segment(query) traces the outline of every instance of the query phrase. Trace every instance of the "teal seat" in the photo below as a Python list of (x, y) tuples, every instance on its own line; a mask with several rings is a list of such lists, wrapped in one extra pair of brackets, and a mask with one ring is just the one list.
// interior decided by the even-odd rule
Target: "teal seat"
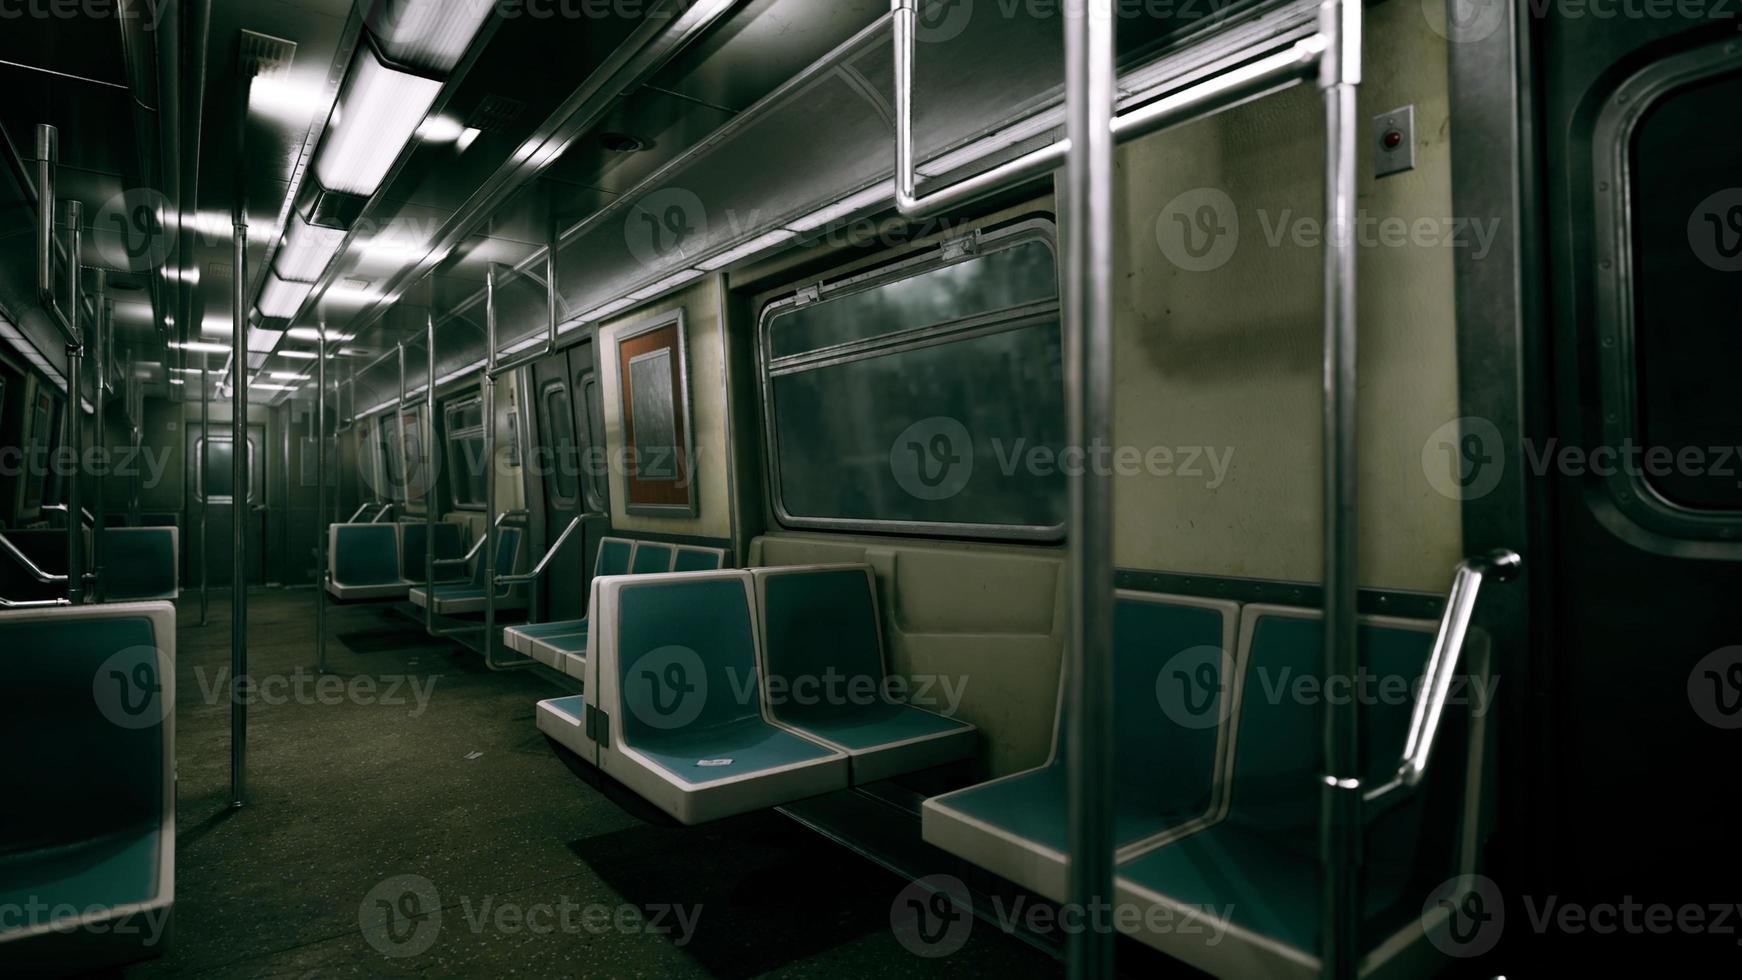
[(103, 529), (101, 584), (104, 601), (175, 600), (179, 594), (179, 529), (175, 527), (115, 527)]
[(888, 676), (879, 623), (874, 574), (867, 565), (799, 566), (753, 569), (764, 644), (762, 667), (768, 681), (770, 715), (780, 724), (849, 754), (854, 783), (875, 781), (964, 758), (975, 751), (976, 730), (973, 725), (891, 699), (886, 694)]
[(0, 690), (0, 713), (12, 730), (30, 734), (28, 749), (15, 746), (0, 766), (0, 784), (27, 788), (23, 798), (0, 810), (0, 906), (19, 913), (0, 922), (0, 958), (11, 968), (39, 967), (96, 969), (160, 954), (173, 898), (175, 828), (173, 776), (174, 609), (167, 601), (19, 611), (0, 614), (0, 650), (10, 683)]
[[(1120, 591), (1114, 610), (1115, 848), (1124, 853), (1207, 818), (1215, 803), (1226, 710), (1228, 652), (1234, 648), (1238, 607), (1234, 603)], [(1046, 765), (927, 800), (922, 808), (923, 839), (1055, 900), (1064, 900), (1068, 871), (1068, 805), (1065, 734), (1069, 724), (1061, 692), (1052, 756)], [(1189, 681), (1189, 691), (1174, 685)]]
[[(434, 588), (435, 612), (439, 615), (462, 615), (483, 612), (486, 607), (486, 565), (482, 551), (473, 562), (473, 573), (469, 582), (462, 584), (437, 584)], [(498, 530), (496, 565), (498, 575), (511, 575), (517, 563), (522, 533), (519, 528), (503, 527)], [(525, 607), (523, 591), (517, 586), (504, 586), (497, 590), (495, 606), (499, 610), (511, 610)], [(409, 589), (410, 602), (421, 607), (429, 601), (430, 590), (422, 586)]]
[(638, 542), (629, 573), (639, 575), (671, 572), (675, 556), (675, 550), (673, 546), (661, 543), (649, 542)]
[(682, 823), (693, 824), (781, 804), (848, 786), (849, 770), (846, 754), (770, 722), (764, 712), (750, 575), (744, 572), (717, 572), (653, 581), (627, 577), (600, 579), (595, 606), (597, 663), (587, 685), (589, 703), (605, 720), (596, 758), (604, 771)]
[(400, 527), (394, 524), (335, 524), (329, 526), (328, 560), (329, 572), (327, 587), (330, 594), (341, 601), (404, 598), (409, 587), (400, 570)]
[(676, 555), (672, 571), (679, 572), (712, 571), (721, 569), (725, 563), (725, 550), (721, 549), (690, 546), (679, 546), (676, 551)]
[(591, 760), (592, 747), (585, 736), (587, 717), (587, 707), (583, 696), (575, 695), (541, 701), (536, 705), (535, 716), (539, 730), (566, 748)]
[[(1232, 925), (1222, 942), (1210, 946), (1203, 935), (1137, 933), (1146, 942), (1213, 974), (1317, 975), (1320, 911), (1318, 835), (1321, 699), (1294, 696), (1301, 679), (1323, 678), (1322, 625), (1316, 613), (1252, 606), (1243, 627), (1244, 664), (1226, 815), (1210, 826), (1131, 857), (1118, 867), (1119, 900), (1144, 906), (1207, 907), (1227, 911)], [(1422, 936), (1422, 905), (1435, 888), (1458, 874), (1470, 723), (1465, 711), (1449, 707), (1427, 779), (1392, 805), (1370, 807), (1362, 870), (1363, 949), (1387, 948), (1391, 956)], [(1395, 679), (1394, 690), (1414, 692), (1434, 642), (1434, 624), (1368, 619), (1358, 632), (1363, 672), (1379, 680), (1369, 688), (1382, 694), (1362, 699), (1366, 733), (1363, 785), (1386, 783), (1397, 768), (1413, 710), (1412, 696), (1383, 696), (1385, 679)]]
[[(513, 651), (534, 659), (552, 668), (578, 677), (580, 666), (568, 663), (570, 652), (584, 654), (587, 619), (583, 619), (517, 625), (503, 630), (504, 643)], [(628, 574), (637, 548), (637, 542), (623, 538), (607, 537), (600, 540), (592, 577)], [(558, 649), (541, 644), (540, 639), (581, 635), (583, 639), (578, 650)]]
[[(426, 570), (427, 544), (430, 529), (427, 522), (403, 522), (401, 526), (401, 565), (404, 579), (409, 583), (422, 584)], [(435, 555), (436, 560), (449, 560), (458, 558), (464, 553), (459, 525), (446, 522), (440, 522), (434, 525), (436, 542)], [(462, 576), (437, 567), (436, 578), (438, 583), (451, 581)]]

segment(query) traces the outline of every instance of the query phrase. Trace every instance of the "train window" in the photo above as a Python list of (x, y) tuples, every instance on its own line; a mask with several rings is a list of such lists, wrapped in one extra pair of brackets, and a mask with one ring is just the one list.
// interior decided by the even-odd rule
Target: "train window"
[[(47, 459), (46, 455), (54, 445), (54, 432), (60, 414), (56, 409), (56, 400), (45, 391), (38, 390), (35, 395), (30, 421), (30, 438), (28, 459), (33, 467), (41, 464), (34, 461)], [(53, 503), (52, 499), (44, 499), (49, 489), (49, 474), (54, 470), (52, 466), (43, 465), (41, 471), (30, 473), (33, 478), (25, 480), (25, 497), (23, 506), (26, 512), (33, 512), (44, 503)]]
[[(603, 445), (599, 424), (600, 418), (596, 410), (601, 398), (594, 372), (587, 371), (578, 378), (581, 395), (578, 411), (581, 422), (580, 435), (593, 446)], [(605, 512), (608, 500), (604, 467), (592, 464), (590, 457), (581, 468), (587, 497), (587, 509), (596, 512)]]
[(406, 474), (404, 497), (408, 505), (421, 505), (425, 495), (427, 476), (424, 469), (426, 463), (425, 432), (421, 410), (413, 409), (402, 414), (400, 432), (403, 445), (402, 463)]
[[(197, 492), (202, 499), (210, 503), (231, 503), (235, 498), (233, 440), (228, 437), (214, 437), (199, 440), (198, 449), (201, 462)], [(257, 464), (252, 441), (247, 444), (249, 470), (251, 474)], [(250, 502), (256, 501), (254, 482), (251, 478), (245, 498)]]
[(550, 446), (551, 460), (546, 472), (546, 490), (553, 503), (566, 508), (577, 505), (580, 490), (577, 478), (577, 466), (578, 456), (574, 425), (574, 414), (568, 387), (564, 381), (558, 379), (548, 382), (543, 388), (541, 396)]
[(981, 239), (979, 252), (946, 259), (942, 251), (823, 290), (813, 302), (781, 301), (764, 313), (764, 383), (776, 512), (787, 526), (953, 534), (972, 537), (1055, 540), (1065, 519), (1065, 481), (1061, 467), (1030, 465), (1036, 454), (1058, 461), (1065, 439), (1062, 350), (1055, 257), (1044, 222), (1028, 222)]
[[(1711, 511), (1742, 511), (1742, 485), (1730, 467), (1716, 465), (1719, 455), (1728, 453), (1742, 427), (1742, 403), (1735, 398), (1729, 377), (1742, 358), (1742, 331), (1736, 330), (1737, 276), (1742, 272), (1742, 193), (1733, 186), (1742, 167), (1742, 131), (1734, 126), (1711, 127), (1710, 120), (1730, 117), (1742, 99), (1742, 74), (1735, 73), (1681, 89), (1661, 98), (1637, 124), (1631, 156), (1632, 185), (1629, 220), (1633, 234), (1634, 345), (1641, 474), (1655, 492), (1678, 507)], [(1685, 152), (1697, 143), (1700, 153)]]
[(450, 403), (446, 409), (445, 424), (450, 491), (455, 509), (478, 510), (484, 509), (486, 498), (486, 467), (484, 457), (484, 433), (481, 400), (474, 396), (460, 402)]
[(404, 501), (404, 482), (403, 451), (399, 441), (396, 422), (383, 416), (376, 428), (378, 436), (378, 451), (381, 464), (380, 471), (384, 476), (384, 488), (389, 499)]

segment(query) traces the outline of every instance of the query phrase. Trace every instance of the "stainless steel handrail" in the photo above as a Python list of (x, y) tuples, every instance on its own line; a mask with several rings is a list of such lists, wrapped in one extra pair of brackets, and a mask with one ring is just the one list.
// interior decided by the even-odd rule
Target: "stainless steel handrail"
[(1522, 568), (1522, 557), (1513, 550), (1500, 549), (1483, 556), (1468, 559), (1458, 564), (1424, 676), (1424, 686), (1415, 703), (1400, 765), (1391, 781), (1367, 791), (1364, 802), (1375, 802), (1398, 790), (1417, 787), (1425, 775), (1439, 730), (1481, 588), (1485, 581), (1508, 582), (1516, 578)]
[[(920, 196), (913, 121), (913, 82), (919, 0), (892, 0), (893, 21), (896, 159), (893, 196), (898, 210), (910, 219), (932, 216), (1054, 171), (1064, 164), (1071, 152), (1072, 141), (1065, 137), (1000, 165)], [(1295, 41), (1291, 46), (1201, 81), (1112, 118), (1111, 127), (1117, 141), (1135, 139), (1316, 77), (1331, 44), (1323, 33)]]
[(392, 501), (382, 505), (380, 509), (375, 516), (369, 523), (376, 524), (381, 523), (384, 517), (386, 517), (394, 511), (396, 505)]
[(50, 585), (66, 583), (69, 577), (65, 574), (49, 573), (39, 567), (2, 533), (0, 533), (0, 548), (22, 565), (30, 576), (40, 583)]
[[(43, 512), (48, 512), (68, 514), (68, 507), (65, 503), (43, 505), (38, 509)], [(88, 509), (81, 507), (80, 511), (84, 523), (96, 528), (96, 519), (92, 512)]]
[(0, 609), (25, 609), (48, 608), (70, 606), (71, 602), (64, 598), (42, 600), (16, 601), (0, 597)]
[(531, 571), (523, 574), (493, 577), (496, 586), (530, 584), (541, 578), (556, 555), (574, 532), (588, 519), (601, 519), (607, 516), (601, 513), (588, 512), (573, 518), (537, 564)]
[(370, 502), (365, 502), (357, 509), (345, 523), (357, 523), (359, 518), (369, 511), (374, 504)]

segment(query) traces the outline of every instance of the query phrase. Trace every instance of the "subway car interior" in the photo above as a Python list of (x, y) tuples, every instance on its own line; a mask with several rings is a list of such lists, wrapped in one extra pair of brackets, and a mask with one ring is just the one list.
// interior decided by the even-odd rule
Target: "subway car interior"
[(1742, 17), (1723, 0), (0, 0), (0, 791), (0, 976), (251, 977), (1533, 977), (1591, 970), (1734, 976), (1742, 960), (1736, 776), (1742, 719)]

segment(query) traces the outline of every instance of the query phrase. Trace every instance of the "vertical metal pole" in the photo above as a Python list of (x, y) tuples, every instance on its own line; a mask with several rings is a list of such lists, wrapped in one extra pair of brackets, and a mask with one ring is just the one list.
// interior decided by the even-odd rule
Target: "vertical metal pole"
[(106, 270), (96, 268), (94, 272), (96, 313), (94, 350), (95, 376), (93, 399), (95, 420), (93, 439), (98, 465), (92, 474), (94, 487), (93, 498), (92, 560), (91, 567), (94, 574), (94, 599), (100, 603), (103, 599), (103, 526), (105, 522), (106, 492), (104, 472), (108, 465), (106, 425), (106, 390), (108, 382), (107, 368), (109, 355), (108, 332), (111, 323), (113, 303), (106, 299)]
[(208, 548), (209, 510), (205, 483), (210, 435), (210, 408), (211, 388), (210, 353), (200, 352), (201, 411), (200, 415), (201, 435), (197, 443), (194, 463), (196, 486), (199, 499), (199, 542), (197, 555), (199, 561), (200, 607), (199, 625), (203, 627), (208, 624), (209, 602), (209, 555)]
[(494, 668), (496, 572), (498, 539), (497, 534), (497, 457), (495, 392), (496, 380), (494, 372), (497, 360), (497, 332), (496, 267), (492, 262), (486, 270), (486, 361), (483, 374), (481, 398), (484, 420), (484, 456), (486, 468), (486, 544), (482, 558), (486, 562), (483, 577), (486, 598), (483, 646), (486, 667)]
[(425, 617), (426, 631), (433, 631), (433, 614), (435, 587), (434, 571), (436, 536), (436, 503), (437, 489), (433, 462), (434, 420), (436, 408), (435, 377), (436, 367), (436, 345), (433, 311), (426, 315), (426, 333), (427, 383), (425, 395), (425, 413), (429, 423), (430, 444), (425, 447), (426, 528), (425, 571), (423, 578), (427, 597)]
[[(1359, 668), (1358, 631), (1357, 385), (1356, 252), (1354, 234), (1356, 216), (1357, 88), (1360, 81), (1362, 9), (1359, 0), (1323, 0), (1319, 30), (1329, 43), (1320, 69), (1327, 131), (1324, 344), (1324, 483), (1323, 487), (1324, 675), (1327, 683), (1338, 677), (1352, 678)], [(1322, 861), (1322, 975), (1342, 980), (1356, 978), (1359, 958), (1363, 821), (1360, 770), (1361, 704), (1355, 699), (1326, 699), (1322, 709), (1321, 857)]]
[(82, 400), (84, 365), (84, 334), (80, 326), (82, 273), (82, 203), (69, 200), (67, 315), (73, 334), (66, 347), (68, 394), (66, 414), (66, 443), (71, 452), (70, 471), (67, 475), (65, 500), (68, 535), (67, 548), (67, 599), (76, 606), (84, 599), (84, 545), (81, 493), (83, 442)]
[(327, 402), (326, 360), (327, 354), (326, 329), (324, 321), (320, 326), (320, 338), (317, 344), (317, 397), (314, 446), (316, 455), (317, 497), (315, 526), (317, 534), (316, 630), (317, 670), (324, 674), (326, 670), (326, 634), (325, 621), (327, 602), (328, 568), (327, 543), (329, 535), (327, 505), (328, 496), (326, 464)]
[(247, 226), (245, 209), (238, 202), (233, 219), (234, 248), (232, 358), (232, 494), (233, 555), (231, 601), (232, 674), (231, 725), (231, 807), (241, 807), (245, 800), (246, 778), (246, 705), (244, 696), (247, 670), (247, 529), (251, 496), (248, 434), (248, 373), (247, 346), (248, 330), (246, 288)]
[[(1067, 653), (1070, 718), (1067, 755), (1069, 796), (1069, 905), (1084, 927), (1070, 936), (1067, 951), (1069, 975), (1076, 980), (1114, 976), (1113, 889), (1113, 832), (1112, 621), (1113, 605), (1111, 472), (1085, 465), (1069, 479), (1069, 580), (1071, 619)], [(1072, 143), (1064, 176), (1066, 261), (1065, 305), (1070, 441), (1093, 460), (1101, 447), (1112, 447), (1113, 191), (1114, 18), (1110, 0), (1092, 0), (1065, 10), (1067, 136)]]
[(410, 458), (406, 450), (408, 446), (405, 418), (406, 386), (406, 345), (402, 342), (397, 345), (398, 376), (398, 397), (396, 408), (399, 447), (401, 460), (401, 486), (393, 489), (404, 502), (406, 513), (410, 511)]

